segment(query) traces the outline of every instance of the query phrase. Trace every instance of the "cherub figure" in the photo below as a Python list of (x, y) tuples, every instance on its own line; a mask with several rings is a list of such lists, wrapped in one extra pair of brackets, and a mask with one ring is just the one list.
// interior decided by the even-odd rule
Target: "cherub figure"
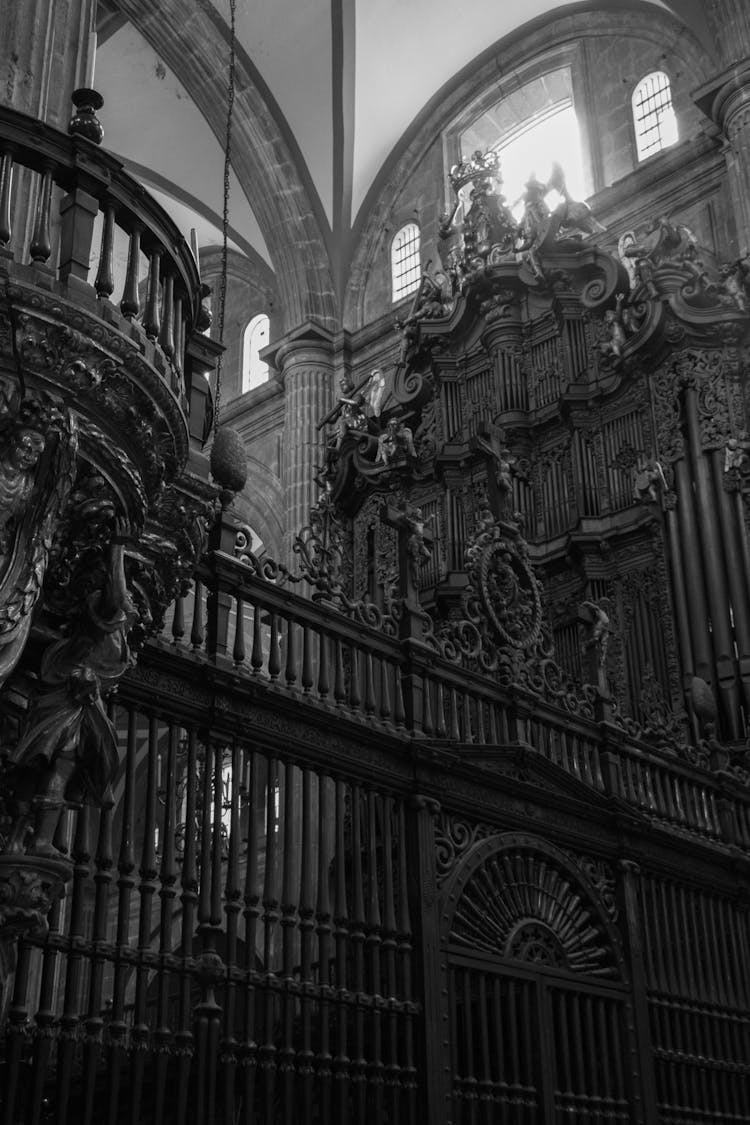
[(412, 430), (396, 418), (390, 418), (387, 423), (385, 429), (378, 438), (376, 463), (381, 463), (387, 466), (396, 461), (408, 457), (416, 458), (417, 454), (415, 449)]
[(362, 409), (363, 400), (360, 395), (355, 398), (343, 397), (339, 399), (340, 408), (336, 423), (335, 443), (334, 448), (339, 451), (348, 435), (352, 433), (356, 436), (366, 431), (367, 425), (365, 416)]
[[(58, 856), (52, 841), (65, 799), (81, 799), (86, 792), (100, 805), (111, 799), (110, 784), (119, 764), (116, 734), (106, 712), (105, 699), (133, 661), (127, 638), (138, 616), (127, 587), (124, 566), (124, 521), (120, 521), (108, 552), (107, 573), (103, 589), (88, 597), (84, 618), (72, 636), (52, 644), (43, 655), (40, 670), (41, 690), (31, 709), (24, 734), (9, 758), (16, 766), (36, 772), (36, 794), (30, 804), (37, 814), (30, 851), (39, 855)], [(19, 823), (8, 850), (22, 850), (25, 826)]]
[(742, 312), (747, 312), (749, 307), (748, 296), (745, 286), (746, 274), (741, 277), (741, 262), (720, 265), (719, 272), (721, 280), (719, 287), (720, 298), (724, 304), (733, 305)]
[(375, 368), (371, 373), (364, 394), (371, 415), (376, 418), (380, 416), (381, 411), (386, 392), (386, 380), (385, 373), (379, 368)]
[(432, 550), (425, 540), (425, 533), (427, 525), (434, 518), (431, 514), (426, 520), (423, 516), (422, 509), (418, 507), (408, 507), (405, 513), (404, 520), (409, 532), (407, 543), (407, 552), (412, 570), (412, 575), (415, 582), (418, 574), (419, 567), (432, 556)]
[(728, 439), (725, 450), (724, 473), (734, 470), (740, 470), (748, 461), (748, 451), (750, 451), (750, 442), (745, 431), (741, 431), (737, 437), (732, 437)]
[(603, 667), (605, 663), (611, 627), (610, 618), (602, 604), (591, 601), (584, 601), (580, 607), (580, 617), (588, 627), (588, 634), (584, 641), (584, 651), (596, 653), (598, 666)]
[(668, 491), (668, 485), (660, 462), (653, 460), (649, 460), (636, 471), (634, 486), (634, 497), (637, 502), (657, 502), (660, 496)]
[(9, 553), (12, 541), (12, 530), (30, 503), (34, 490), (37, 466), (45, 447), (45, 438), (39, 431), (29, 426), (16, 425), (10, 432), (0, 453), (0, 559)]
[(594, 216), (589, 206), (585, 201), (573, 199), (568, 192), (563, 167), (557, 162), (553, 162), (550, 178), (546, 187), (547, 191), (555, 190), (561, 198), (553, 213), (558, 227), (558, 236), (579, 238), (584, 234), (604, 233), (605, 228)]

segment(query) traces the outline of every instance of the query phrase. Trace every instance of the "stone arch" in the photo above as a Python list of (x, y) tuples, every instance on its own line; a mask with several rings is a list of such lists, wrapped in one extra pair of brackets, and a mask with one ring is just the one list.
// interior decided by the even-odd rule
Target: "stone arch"
[(519, 833), (501, 833), (481, 840), (467, 852), (445, 886), (441, 922), (441, 940), (451, 947), (464, 947), (507, 961), (529, 961), (620, 983), (626, 979), (626, 965), (620, 936), (612, 918), (613, 904), (608, 904), (579, 866), (560, 848), (535, 836)]
[(692, 87), (709, 78), (712, 64), (704, 43), (705, 27), (702, 20), (687, 22), (694, 10), (689, 0), (671, 5), (680, 9), (686, 23), (672, 13), (630, 0), (614, 9), (594, 3), (577, 5), (577, 10), (547, 13), (494, 44), (465, 67), (430, 100), (399, 141), (373, 183), (356, 218), (352, 233), (353, 252), (348, 284), (343, 300), (343, 327), (352, 332), (359, 330), (365, 322), (365, 300), (369, 279), (389, 239), (403, 189), (420, 163), (429, 159), (436, 139), (474, 103), (496, 91), (499, 74), (524, 74), (526, 66), (574, 41), (590, 39), (599, 35), (635, 35), (678, 49), (693, 76)]
[[(262, 229), (273, 264), (282, 308), (284, 332), (310, 319), (332, 328), (336, 325), (337, 309), (329, 251), (330, 234), (321, 203), (285, 119), (246, 53), (238, 46), (236, 68), (237, 75), (232, 164)], [(156, 7), (151, 0), (117, 0), (118, 7), (172, 69), (223, 145), (225, 130), (227, 25), (212, 5), (196, 5), (193, 0), (165, 0)]]

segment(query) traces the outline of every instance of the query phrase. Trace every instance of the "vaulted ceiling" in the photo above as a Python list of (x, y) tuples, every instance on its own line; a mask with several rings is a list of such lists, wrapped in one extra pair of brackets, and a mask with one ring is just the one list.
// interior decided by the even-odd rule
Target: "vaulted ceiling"
[[(565, 0), (408, 0), (235, 0), (237, 52), (231, 219), (233, 245), (278, 272), (295, 271), (299, 282), (341, 290), (354, 249), (352, 234), (416, 128), (451, 88), (513, 37), (542, 29), (552, 16), (578, 9), (672, 11), (710, 51), (700, 1), (691, 0), (573, 3)], [(105, 142), (169, 205), (182, 226), (197, 226), (202, 243), (217, 241), (222, 201), (222, 154), (226, 114), (230, 0), (99, 0), (99, 42), (95, 85), (104, 96)]]

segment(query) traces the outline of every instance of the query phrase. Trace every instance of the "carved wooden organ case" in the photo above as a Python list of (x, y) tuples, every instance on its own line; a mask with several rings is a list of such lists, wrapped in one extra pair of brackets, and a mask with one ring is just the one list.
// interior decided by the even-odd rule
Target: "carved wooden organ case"
[(461, 598), (467, 584), (467, 553), (485, 528), (488, 511), (523, 543), (542, 583), (544, 612), (558, 665), (574, 679), (586, 679), (580, 605), (602, 606), (610, 622), (605, 675), (615, 703), (647, 733), (668, 738), (680, 728), (697, 739), (710, 721), (725, 743), (745, 740), (750, 709), (750, 596), (748, 592), (748, 489), (750, 482), (748, 377), (748, 299), (742, 265), (721, 267), (700, 251), (689, 231), (659, 219), (620, 256), (600, 250), (579, 232), (548, 220), (531, 251), (519, 252), (519, 234), (499, 195), (484, 193), (494, 224), (454, 239), (443, 259), (450, 281), (426, 277), (403, 330), (402, 357), (391, 372), (373, 374), (344, 390), (351, 417), (330, 439), (326, 483), (349, 536), (345, 577), (350, 598), (386, 603), (398, 569), (398, 546), (392, 518), (394, 509), (411, 512), (426, 543), (413, 570), (422, 606), (436, 624), (461, 617)]

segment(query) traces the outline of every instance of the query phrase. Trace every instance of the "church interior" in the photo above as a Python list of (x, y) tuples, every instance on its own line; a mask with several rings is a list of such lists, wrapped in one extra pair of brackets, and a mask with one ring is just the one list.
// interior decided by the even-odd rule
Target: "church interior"
[(23, 0), (0, 12), (0, 1124), (43, 1125), (744, 1125), (750, 1118), (750, 14), (748, 0), (429, 0)]

